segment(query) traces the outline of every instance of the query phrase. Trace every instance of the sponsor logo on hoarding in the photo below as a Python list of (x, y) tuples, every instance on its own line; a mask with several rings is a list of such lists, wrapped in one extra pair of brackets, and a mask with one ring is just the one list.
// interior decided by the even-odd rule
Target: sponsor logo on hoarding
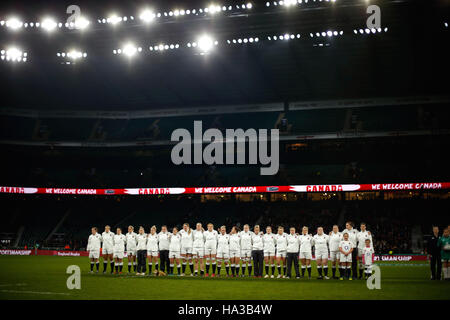
[(105, 194), (115, 194), (115, 190), (111, 189), (107, 189), (109, 190), (105, 190)]
[(267, 187), (266, 190), (268, 192), (276, 192), (280, 189), (277, 187)]
[(57, 251), (55, 255), (60, 256), (81, 256), (80, 252), (65, 252)]
[(375, 256), (374, 260), (377, 261), (410, 261), (415, 260), (412, 256), (408, 255), (384, 255), (380, 256)]
[(31, 255), (32, 251), (30, 250), (11, 250), (7, 249), (5, 250), (0, 250), (0, 255)]

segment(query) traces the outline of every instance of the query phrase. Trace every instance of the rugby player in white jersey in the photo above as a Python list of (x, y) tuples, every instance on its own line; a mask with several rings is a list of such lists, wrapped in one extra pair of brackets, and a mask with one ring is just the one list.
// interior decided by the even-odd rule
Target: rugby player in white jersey
[(259, 225), (255, 225), (254, 227), (254, 231), (252, 237), (252, 258), (254, 266), (254, 277), (257, 278), (261, 278), (263, 274), (264, 253), (263, 234), (260, 230), (260, 226)]
[(187, 263), (189, 263), (189, 267), (191, 276), (193, 276), (193, 264), (192, 260), (193, 242), (193, 233), (188, 223), (184, 223), (183, 225), (183, 229), (179, 232), (181, 236), (181, 247), (182, 269), (182, 274), (180, 275), (184, 276), (185, 274)]
[[(264, 278), (270, 278), (268, 277), (274, 278), (275, 272), (275, 266), (274, 262), (275, 258), (275, 244), (276, 246), (275, 234), (272, 233), (272, 229), (270, 225), (266, 227), (266, 232), (263, 237), (264, 251), (265, 274)], [(269, 272), (269, 267), (270, 265), (272, 274), (270, 277)]]
[(108, 261), (110, 263), (111, 271), (111, 275), (114, 271), (113, 252), (113, 241), (114, 233), (110, 231), (110, 226), (106, 224), (105, 229), (105, 230), (102, 234), (102, 244), (103, 266), (103, 273), (106, 273), (107, 265)]
[(362, 264), (364, 265), (365, 271), (365, 276), (364, 278), (366, 279), (371, 276), (372, 272), (372, 267), (374, 259), (374, 250), (372, 245), (372, 241), (369, 239), (365, 239), (365, 247), (361, 249), (362, 255)]
[(299, 256), (300, 242), (300, 237), (297, 233), (296, 235), (296, 230), (293, 226), (292, 228), (291, 226), (289, 235), (287, 235), (287, 269), (286, 278), (290, 278), (291, 276), (292, 270), (292, 266), (293, 264), (296, 274), (296, 278), (298, 279), (300, 278), (298, 260)]
[(230, 240), (230, 235), (226, 233), (226, 229), (225, 225), (220, 227), (220, 232), (217, 237), (217, 276), (220, 277), (221, 267), (223, 262), (225, 264), (226, 272), (227, 276), (229, 276), (229, 254), (230, 248), (229, 244)]
[(328, 260), (329, 254), (328, 250), (329, 236), (323, 233), (323, 227), (317, 227), (317, 234), (313, 238), (315, 250), (315, 255), (318, 273), (319, 275), (318, 279), (328, 279)]
[(245, 275), (245, 268), (247, 265), (248, 275), (251, 276), (252, 268), (251, 260), (252, 244), (252, 238), (253, 232), (250, 231), (249, 226), (248, 224), (244, 224), (243, 231), (240, 232), (240, 236), (241, 258), (242, 262), (241, 267), (241, 276), (244, 277)]
[(336, 270), (338, 267), (340, 271), (340, 265), (339, 260), (340, 256), (339, 245), (343, 238), (341, 233), (339, 232), (339, 228), (337, 225), (333, 225), (333, 229), (331, 233), (330, 231), (329, 237), (329, 241), (330, 257), (332, 268), (332, 277), (333, 279), (337, 279), (336, 274)]
[(147, 235), (145, 232), (144, 227), (140, 226), (139, 229), (137, 237), (136, 236), (137, 242), (137, 247), (136, 245), (137, 253), (137, 271), (136, 275), (139, 275), (144, 276), (146, 272), (146, 268), (147, 240)]
[(158, 274), (158, 258), (159, 254), (158, 245), (158, 238), (157, 229), (154, 225), (150, 228), (150, 232), (147, 236), (147, 255), (149, 272), (147, 273), (151, 276), (152, 272), (153, 265), (155, 265), (155, 274)]
[(212, 272), (211, 277), (214, 277), (216, 272), (216, 264), (217, 242), (217, 236), (218, 234), (216, 230), (214, 230), (214, 226), (212, 223), (208, 223), (207, 228), (208, 229), (204, 232), (205, 242), (205, 248), (206, 268), (206, 272), (205, 276), (207, 277), (209, 276), (210, 264), (212, 264)]
[(312, 235), (308, 234), (308, 227), (304, 226), (302, 229), (302, 234), (299, 238), (300, 246), (299, 258), (301, 262), (301, 268), (302, 270), (301, 277), (304, 277), (305, 272), (306, 268), (308, 272), (308, 277), (310, 280), (311, 276), (311, 268), (312, 250), (312, 246), (314, 242), (313, 239)]
[(353, 243), (349, 240), (349, 233), (343, 233), (343, 239), (340, 243), (339, 245), (340, 255), (340, 264), (341, 270), (340, 274), (341, 274), (340, 280), (344, 280), (344, 277), (350, 280), (352, 280), (352, 278), (350, 274), (351, 265), (352, 261), (352, 252), (354, 248), (354, 247)]
[(204, 253), (204, 249), (205, 242), (202, 225), (201, 223), (197, 223), (196, 228), (193, 232), (193, 253), (194, 269), (194, 273), (196, 277), (198, 274), (199, 269), (200, 271), (200, 275), (203, 276), (204, 274), (204, 267), (203, 263)]
[(360, 224), (360, 230), (357, 234), (358, 252), (357, 252), (359, 264), (359, 274), (358, 279), (362, 279), (363, 277), (363, 273), (365, 269), (365, 266), (363, 262), (362, 264), (363, 251), (365, 247), (366, 240), (369, 239), (372, 246), (373, 242), (373, 240), (371, 232), (366, 229), (366, 225), (364, 222)]
[(158, 234), (158, 246), (160, 258), (160, 266), (159, 270), (164, 274), (169, 273), (170, 269), (169, 262), (170, 264), (169, 257), (169, 243), (170, 245), (169, 236), (170, 234), (167, 229), (167, 226), (163, 225), (161, 228), (161, 230)]
[(100, 250), (102, 239), (100, 234), (98, 234), (97, 229), (98, 228), (95, 227), (91, 228), (91, 234), (88, 239), (88, 241), (87, 250), (89, 254), (90, 264), (90, 273), (93, 273), (94, 263), (96, 266), (96, 273), (100, 272), (99, 271), (99, 262)]
[(181, 276), (181, 265), (180, 261), (181, 255), (181, 236), (178, 232), (178, 228), (174, 227), (172, 230), (172, 234), (169, 235), (169, 242), (170, 240), (169, 249), (169, 254), (170, 266), (169, 275), (173, 275), (174, 265), (176, 262), (177, 266), (178, 276)]
[[(284, 227), (280, 226), (278, 228), (278, 232), (275, 237), (276, 245), (276, 261), (278, 270), (278, 274), (277, 278), (286, 277), (286, 267), (287, 245), (287, 236), (288, 236), (284, 231)], [(283, 268), (283, 274), (282, 271), (282, 266)]]
[(342, 233), (348, 233), (349, 235), (349, 240), (352, 244), (353, 245), (352, 256), (352, 267), (351, 265), (352, 273), (352, 278), (357, 278), (357, 263), (358, 259), (357, 258), (358, 254), (357, 249), (357, 236), (358, 232), (355, 228), (354, 230), (354, 225), (352, 221), (347, 221), (346, 223), (346, 227), (343, 231)]
[(239, 275), (240, 257), (241, 252), (240, 243), (240, 236), (238, 227), (234, 226), (233, 226), (230, 233), (230, 259), (232, 276), (235, 277)]
[(122, 274), (123, 265), (123, 261), (125, 250), (126, 240), (126, 236), (122, 234), (122, 232), (121, 228), (117, 228), (116, 233), (113, 238), (114, 248), (113, 252), (113, 257), (115, 261), (115, 274)]
[(136, 257), (137, 251), (136, 247), (137, 243), (137, 238), (136, 240), (137, 235), (134, 231), (134, 227), (130, 225), (129, 227), (128, 225), (128, 232), (126, 235), (126, 245), (128, 261), (128, 273), (132, 272), (131, 271), (131, 267), (133, 266), (133, 271), (136, 272)]

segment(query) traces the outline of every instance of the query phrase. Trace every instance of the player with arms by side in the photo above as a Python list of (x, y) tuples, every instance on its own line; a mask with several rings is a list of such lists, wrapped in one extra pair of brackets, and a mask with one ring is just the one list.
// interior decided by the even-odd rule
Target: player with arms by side
[(100, 272), (99, 271), (99, 263), (100, 249), (102, 240), (101, 235), (97, 233), (97, 228), (92, 226), (91, 230), (91, 234), (88, 239), (87, 251), (89, 252), (90, 266), (90, 273), (93, 273), (94, 263), (96, 266), (96, 273)]
[(181, 236), (178, 232), (178, 228), (174, 227), (172, 230), (172, 234), (169, 235), (169, 239), (170, 243), (169, 248), (169, 256), (170, 264), (169, 275), (173, 275), (174, 269), (174, 265), (176, 262), (177, 266), (178, 276), (182, 276), (181, 271), (181, 266), (180, 262), (181, 254), (180, 256), (181, 248)]
[(338, 267), (340, 271), (340, 261), (339, 263), (340, 254), (339, 245), (343, 238), (341, 233), (339, 232), (339, 228), (336, 224), (335, 226), (334, 224), (332, 232), (330, 232), (329, 237), (329, 241), (330, 257), (332, 268), (332, 277), (333, 279), (337, 279), (336, 274), (336, 270)]
[(351, 273), (352, 255), (352, 254), (354, 247), (353, 243), (349, 240), (349, 236), (348, 232), (343, 234), (343, 239), (340, 243), (339, 247), (340, 253), (340, 260), (341, 270), (340, 274), (341, 274), (340, 280), (344, 280), (344, 277), (348, 279), (348, 280), (352, 280), (352, 278), (350, 274)]
[(308, 278), (311, 279), (311, 269), (312, 251), (312, 247), (314, 243), (313, 237), (309, 234), (308, 233), (308, 227), (304, 226), (302, 229), (302, 234), (299, 238), (300, 243), (300, 247), (299, 258), (301, 262), (301, 267), (302, 271), (301, 276), (303, 278), (305, 273), (305, 269), (307, 269), (308, 273)]
[(131, 273), (131, 268), (133, 265), (133, 271), (136, 272), (136, 257), (137, 251), (136, 247), (137, 243), (137, 235), (134, 231), (134, 227), (130, 225), (129, 227), (128, 225), (128, 232), (126, 235), (126, 244), (128, 263), (128, 273)]
[(150, 232), (147, 236), (147, 255), (149, 272), (147, 273), (152, 276), (152, 271), (153, 263), (155, 266), (155, 274), (158, 274), (158, 258), (159, 254), (158, 247), (158, 237), (157, 230), (156, 226), (152, 226), (150, 230)]
[(105, 230), (102, 234), (102, 244), (103, 266), (103, 272), (105, 275), (107, 268), (107, 264), (109, 261), (111, 269), (111, 275), (114, 271), (113, 250), (114, 244), (113, 246), (113, 241), (114, 233), (110, 231), (110, 226), (106, 224), (105, 229)]
[(240, 236), (238, 227), (234, 226), (233, 226), (230, 233), (230, 241), (229, 239), (230, 247), (230, 254), (231, 272), (233, 277), (235, 277), (239, 275), (240, 258), (241, 252), (240, 241)]
[(193, 268), (192, 256), (193, 246), (193, 233), (188, 223), (184, 223), (183, 225), (183, 229), (179, 232), (181, 236), (181, 247), (182, 269), (182, 277), (183, 275), (184, 277), (186, 269), (188, 263), (189, 267), (191, 276), (193, 276), (194, 271)]
[[(275, 237), (276, 245), (276, 261), (278, 270), (278, 274), (277, 278), (286, 277), (286, 265), (287, 247), (288, 243), (287, 240), (287, 236), (288, 236), (284, 231), (284, 227), (280, 226), (278, 228), (278, 232)], [(283, 269), (283, 274), (282, 271), (282, 267)]]
[(206, 275), (204, 276), (208, 277), (209, 276), (210, 264), (212, 264), (212, 272), (211, 277), (214, 277), (216, 272), (216, 265), (217, 243), (217, 239), (218, 233), (215, 229), (214, 231), (214, 226), (212, 223), (208, 223), (207, 228), (207, 229), (204, 233), (205, 241), (205, 245), (206, 267)]
[(358, 250), (359, 270), (359, 274), (358, 279), (362, 279), (363, 277), (363, 273), (365, 269), (365, 266), (363, 262), (362, 264), (362, 258), (363, 254), (362, 251), (364, 250), (367, 238), (369, 240), (370, 240), (371, 245), (373, 248), (373, 240), (372, 233), (366, 229), (366, 222), (365, 224), (364, 222), (360, 224), (360, 230), (357, 234)]
[(226, 233), (226, 227), (221, 225), (220, 232), (217, 237), (217, 258), (218, 262), (217, 267), (217, 276), (220, 277), (221, 267), (223, 262), (225, 264), (226, 272), (227, 276), (229, 276), (229, 245), (230, 235)]
[(315, 251), (315, 255), (317, 266), (318, 273), (319, 275), (318, 279), (328, 279), (328, 259), (329, 255), (328, 250), (329, 236), (323, 233), (323, 227), (317, 227), (317, 234), (313, 236)]
[(364, 279), (367, 279), (372, 273), (372, 267), (374, 259), (374, 250), (370, 239), (365, 239), (365, 247), (361, 249), (362, 259), (362, 263), (364, 266), (365, 271), (365, 275)]
[(113, 257), (115, 261), (115, 274), (122, 274), (124, 253), (126, 242), (126, 236), (122, 234), (122, 232), (121, 228), (117, 228), (116, 233), (113, 238), (114, 246), (114, 250)]
[[(269, 277), (274, 278), (275, 272), (275, 266), (274, 262), (275, 258), (275, 245), (276, 243), (275, 236), (272, 232), (272, 230), (271, 226), (267, 226), (266, 228), (266, 232), (263, 237), (264, 249), (264, 253), (265, 273), (266, 273), (264, 277), (269, 279)], [(271, 268), (272, 275), (270, 277), (269, 273), (269, 265)]]
[(244, 277), (245, 275), (245, 268), (247, 264), (248, 275), (250, 278), (252, 271), (251, 255), (252, 249), (252, 238), (253, 232), (249, 230), (249, 225), (245, 224), (243, 228), (243, 231), (240, 232), (240, 236), (241, 258), (242, 262), (241, 269), (241, 276)]
[(348, 240), (352, 243), (353, 247), (352, 254), (351, 268), (352, 274), (351, 279), (355, 278), (356, 280), (357, 276), (358, 266), (357, 268), (358, 256), (357, 241), (358, 237), (357, 238), (358, 231), (354, 228), (354, 224), (351, 220), (346, 222), (346, 228), (342, 231), (343, 234), (347, 233), (348, 235)]
[(195, 276), (197, 276), (200, 269), (200, 275), (203, 276), (204, 274), (204, 266), (203, 262), (204, 254), (204, 245), (205, 241), (203, 232), (204, 232), (203, 228), (201, 223), (197, 223), (196, 228), (193, 232), (193, 250), (194, 272)]

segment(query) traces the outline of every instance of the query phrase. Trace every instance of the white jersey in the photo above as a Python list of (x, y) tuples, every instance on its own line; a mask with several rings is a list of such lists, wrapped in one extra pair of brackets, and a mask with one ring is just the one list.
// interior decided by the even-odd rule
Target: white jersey
[(170, 245), (169, 236), (170, 234), (167, 232), (163, 232), (161, 231), (158, 235), (158, 239), (159, 251), (165, 250), (169, 250), (169, 243)]
[(230, 247), (230, 251), (239, 251), (241, 247), (240, 244), (241, 240), (240, 238), (240, 234), (238, 233), (234, 233), (236, 234), (230, 234), (230, 240), (229, 238)]
[(93, 250), (92, 251), (96, 250), (100, 250), (102, 239), (101, 235), (97, 233), (93, 234), (91, 234), (88, 239), (87, 251)]
[(287, 252), (290, 253), (297, 253), (299, 252), (300, 244), (299, 238), (300, 236), (296, 234), (291, 234), (287, 235)]
[(367, 231), (362, 231), (358, 232), (357, 236), (358, 246), (358, 250), (362, 249), (366, 247), (365, 242), (366, 238), (370, 240), (370, 246), (373, 247), (373, 244), (372, 235), (369, 231), (365, 230)]
[(346, 229), (342, 231), (342, 234), (348, 233), (349, 234), (349, 238), (348, 238), (351, 243), (352, 243), (354, 249), (357, 245), (357, 237), (358, 231), (355, 229), (353, 228), (349, 230), (347, 229)]
[(217, 239), (217, 250), (220, 251), (229, 251), (229, 246), (230, 236), (227, 234), (218, 234)]
[(196, 248), (204, 248), (204, 244), (205, 240), (203, 232), (203, 230), (197, 231), (199, 230), (194, 230), (193, 233), (193, 247)]
[(329, 236), (329, 245), (330, 251), (339, 251), (339, 245), (342, 240), (343, 240), (343, 237), (341, 232), (336, 232), (338, 233), (331, 232)]
[(117, 252), (122, 252), (122, 254), (125, 250), (126, 238), (126, 236), (122, 234), (117, 234), (113, 237), (114, 247), (114, 251)]
[(175, 234), (173, 234), (173, 233), (169, 235), (170, 242), (169, 249), (171, 251), (180, 251), (181, 249), (181, 236), (179, 233)]
[(246, 231), (241, 231), (240, 234), (240, 241), (241, 249), (244, 250), (251, 250), (252, 248), (252, 237), (253, 233), (252, 231), (244, 232)]
[(215, 242), (217, 245), (217, 240), (218, 232), (216, 230), (210, 231), (208, 231), (208, 230), (204, 232), (205, 242), (211, 243)]
[(362, 251), (362, 255), (364, 258), (364, 263), (366, 266), (374, 264), (373, 263), (373, 257), (374, 251), (373, 247), (365, 247), (361, 249)]
[(271, 233), (265, 233), (263, 237), (264, 250), (271, 252), (275, 251), (276, 240), (275, 239), (275, 234)]
[(343, 250), (346, 254), (347, 253), (349, 252), (351, 248), (354, 248), (353, 243), (350, 241), (348, 241), (342, 240), (339, 245), (339, 248)]
[(252, 250), (263, 250), (264, 246), (263, 241), (263, 234), (264, 233), (260, 232), (257, 234), (253, 233), (252, 238)]
[(137, 234), (134, 232), (128, 232), (126, 235), (126, 240), (127, 250), (135, 250), (137, 245)]
[(114, 233), (110, 231), (111, 232), (103, 232), (102, 235), (103, 248), (113, 248), (114, 240), (113, 242)]
[(308, 234), (304, 235), (303, 234), (299, 237), (300, 247), (300, 252), (308, 252), (308, 253), (312, 251), (312, 246), (314, 242), (312, 236)]
[(147, 234), (145, 233), (141, 234), (138, 234), (136, 238), (137, 238), (137, 244), (136, 249), (139, 250), (146, 250)]
[(181, 236), (181, 246), (184, 248), (192, 248), (193, 246), (193, 232), (191, 229), (190, 232), (183, 229), (179, 231), (179, 233)]
[(313, 238), (315, 249), (316, 250), (328, 250), (329, 236), (325, 234), (320, 235), (316, 234)]
[(154, 234), (149, 233), (147, 236), (147, 251), (151, 251), (154, 252), (158, 251), (158, 236), (156, 233)]
[(287, 236), (289, 236), (285, 233), (281, 234), (281, 235), (277, 233), (275, 236), (276, 246), (277, 252), (286, 251), (287, 249)]

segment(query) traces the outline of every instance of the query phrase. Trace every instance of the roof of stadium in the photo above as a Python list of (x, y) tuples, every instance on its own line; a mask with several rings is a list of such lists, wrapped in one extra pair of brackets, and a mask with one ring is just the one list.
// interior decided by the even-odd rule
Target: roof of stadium
[[(3, 92), (0, 107), (15, 108), (64, 110), (132, 110), (258, 103), (419, 95), (448, 95), (448, 83), (441, 80), (450, 72), (447, 54), (449, 5), (442, 1), (425, 1), (419, 6), (418, 1), (369, 1), (381, 7), (381, 29), (366, 33), (367, 0), (306, 1), (287, 7), (264, 1), (151, 1), (152, 12), (162, 12), (163, 16), (148, 25), (138, 19), (139, 12), (150, 5), (147, 1), (77, 1), (83, 15), (89, 19), (91, 25), (85, 30), (72, 30), (62, 27), (52, 32), (30, 27), (15, 31), (0, 25), (0, 49), (7, 50), (8, 46), (17, 46), (28, 54), (26, 63), (10, 63), (0, 60), (0, 81)], [(45, 1), (3, 1), (0, 5), (0, 20), (4, 21), (13, 15), (22, 21), (42, 21), (43, 17), (51, 16), (59, 22), (67, 19), (66, 9), (73, 1)], [(211, 3), (231, 8), (217, 14), (204, 14), (164, 17), (164, 12), (205, 7)], [(217, 43), (207, 55), (187, 45), (208, 34)], [(86, 52), (87, 56), (70, 65), (56, 53), (68, 52), (74, 48)], [(113, 53), (129, 43), (143, 49), (132, 57)], [(127, 16), (129, 20), (113, 25), (101, 21), (112, 14)], [(169, 46), (169, 50), (149, 50), (162, 44)], [(280, 40), (280, 36), (289, 35), (289, 40)], [(170, 49), (170, 45), (179, 45), (178, 49)]]

